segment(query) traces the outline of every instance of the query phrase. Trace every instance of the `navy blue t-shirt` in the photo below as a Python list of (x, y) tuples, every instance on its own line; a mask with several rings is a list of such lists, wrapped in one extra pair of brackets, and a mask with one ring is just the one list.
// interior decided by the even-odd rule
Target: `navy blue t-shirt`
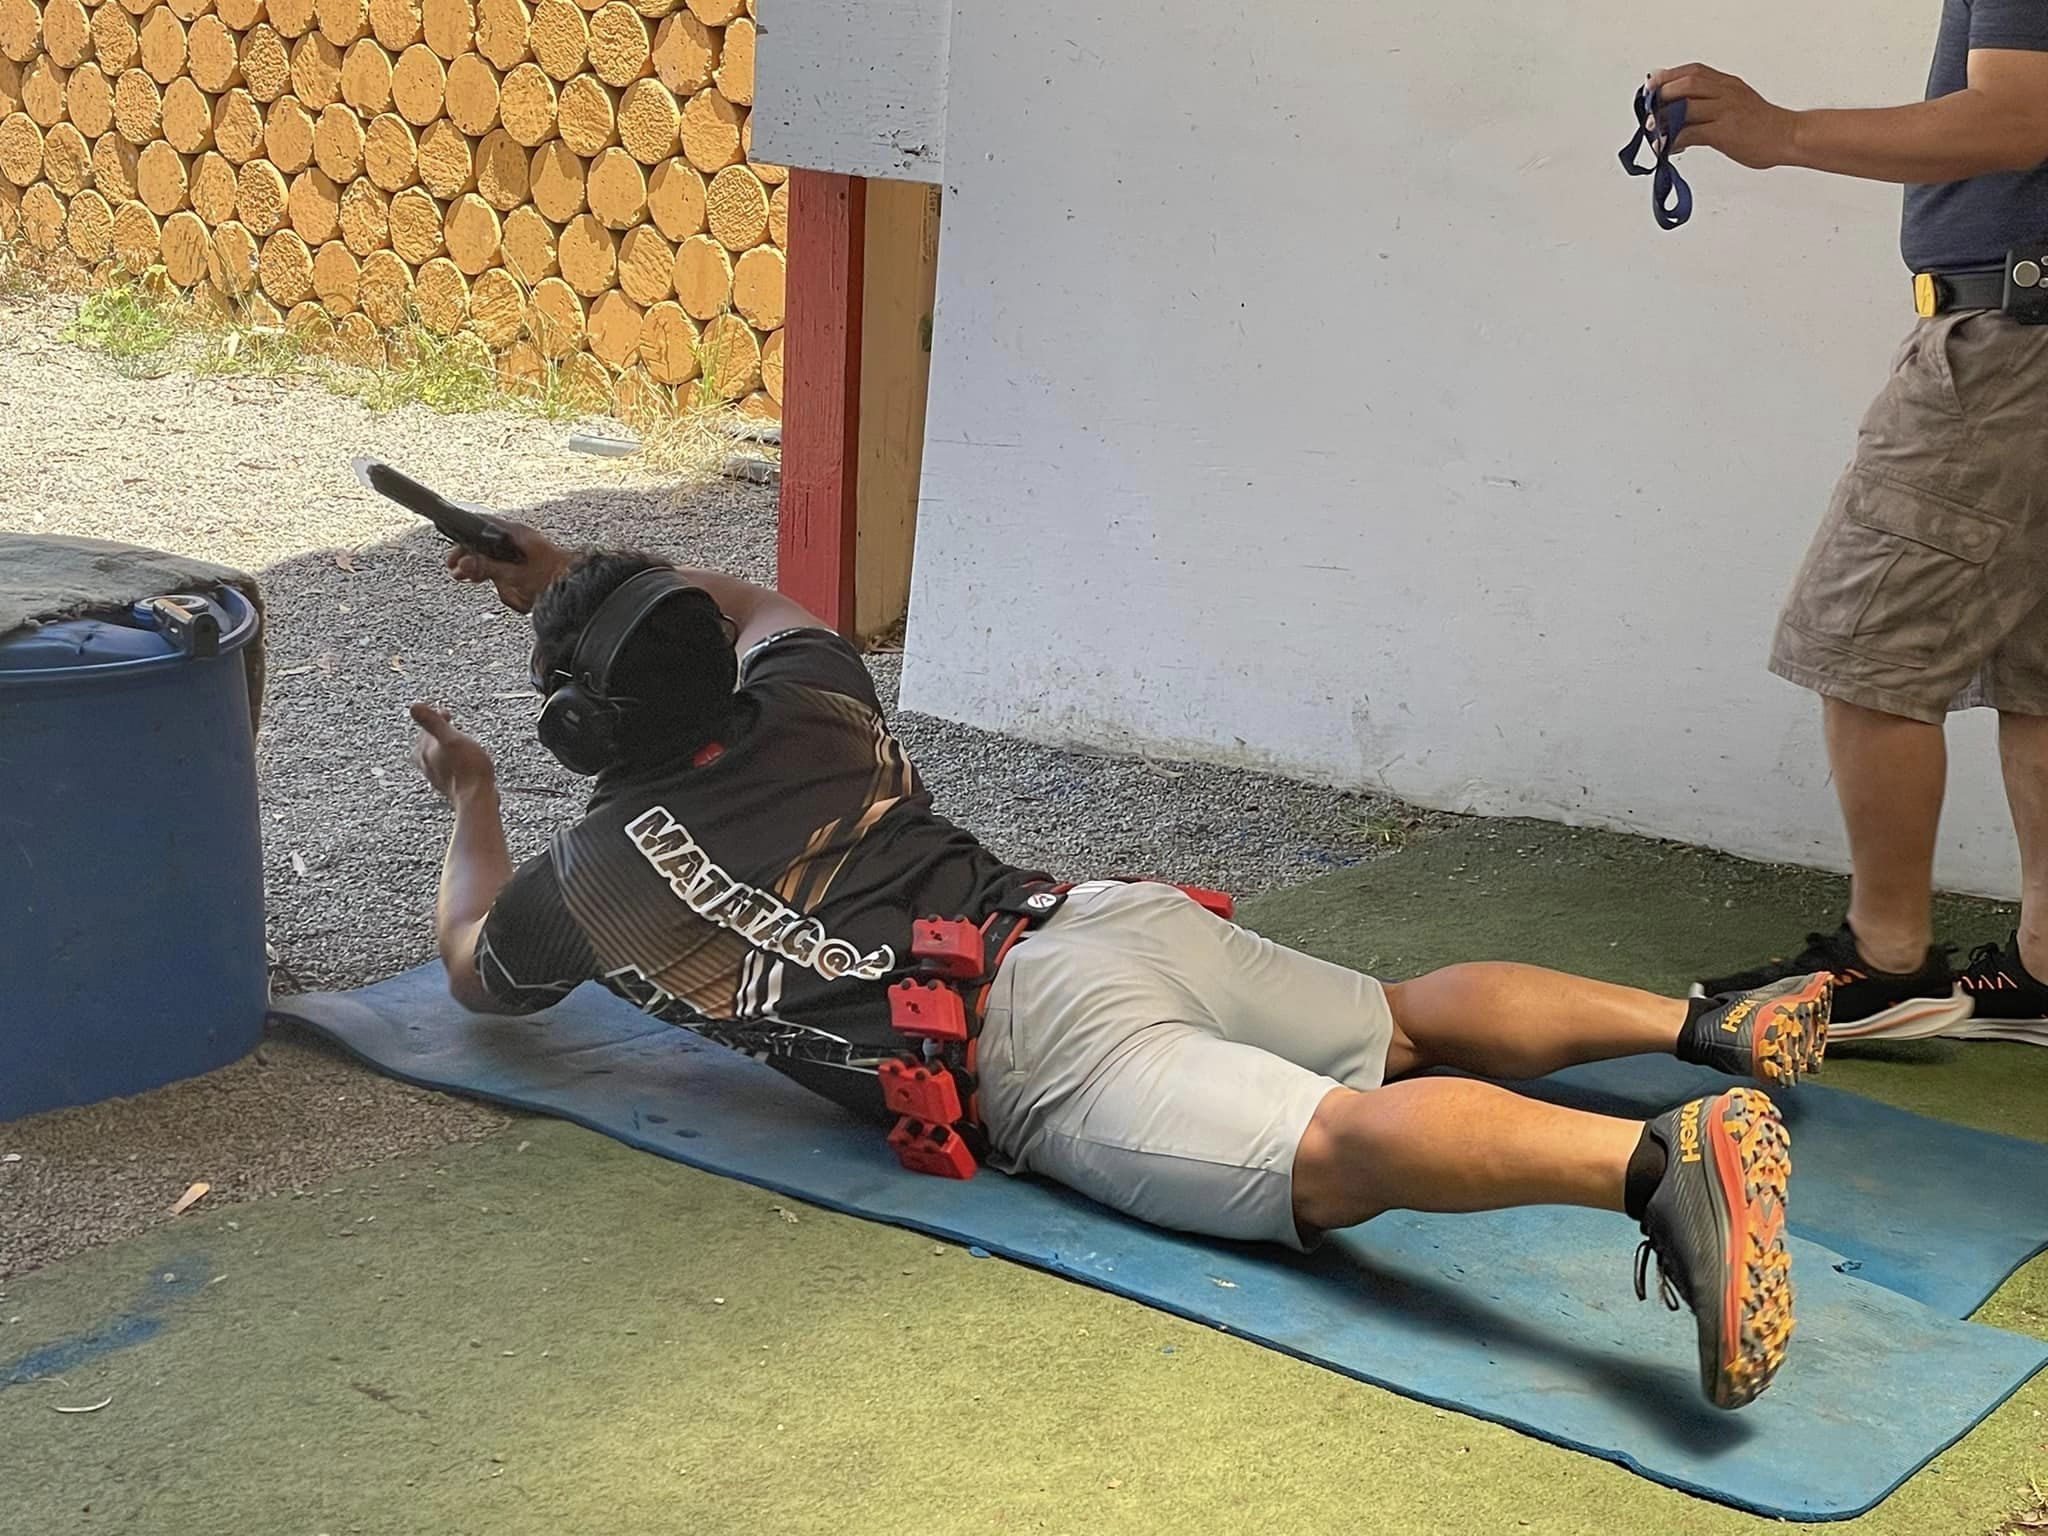
[[(1910, 186), (1905, 191), (1901, 249), (1910, 270), (1944, 272), (2001, 266), (2010, 247), (2048, 236), (2048, 165), (2024, 172), (1999, 172), (1950, 183)], [(1945, 0), (1926, 95), (1931, 100), (1966, 88), (1967, 58), (1971, 49), (2048, 51), (2048, 0)]]

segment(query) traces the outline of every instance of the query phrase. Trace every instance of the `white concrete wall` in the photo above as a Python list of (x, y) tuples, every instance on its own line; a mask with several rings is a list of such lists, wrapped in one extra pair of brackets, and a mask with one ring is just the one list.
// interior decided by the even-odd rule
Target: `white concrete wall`
[(752, 119), (754, 154), (771, 162), (839, 174), (937, 184), (943, 175), (947, 36), (953, 0), (769, 0), (760, 6), (756, 90)]
[[(1045, 740), (1180, 753), (1389, 790), (1430, 806), (1622, 826), (1765, 856), (1840, 866), (1842, 846), (1811, 698), (1763, 671), (1773, 616), (1911, 313), (1895, 242), (1899, 191), (1687, 157), (1699, 212), (1676, 234), (1654, 228), (1647, 185), (1618, 169), (1632, 87), (1652, 67), (1702, 56), (1797, 104), (1870, 104), (1918, 97), (1939, 5), (1732, 0), (1720, 6), (1311, 0), (1277, 12), (1213, 0), (1043, 0), (1029, 8), (959, 4), (952, 25), (940, 292), (905, 705)], [(1960, 720), (1941, 876), (1963, 888), (2009, 893), (2017, 881), (1984, 717)]]

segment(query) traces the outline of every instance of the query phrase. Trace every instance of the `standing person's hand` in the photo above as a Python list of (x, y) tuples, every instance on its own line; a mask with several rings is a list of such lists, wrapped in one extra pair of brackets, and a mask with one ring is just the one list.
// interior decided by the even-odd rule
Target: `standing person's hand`
[(431, 787), (452, 803), (472, 792), (494, 788), (495, 776), (493, 761), (483, 745), (456, 727), (444, 711), (421, 701), (410, 706), (409, 714), (419, 729), (413, 745), (413, 761)]
[(568, 567), (574, 557), (533, 527), (494, 515), (491, 520), (504, 528), (526, 557), (519, 563), (504, 563), (457, 545), (445, 557), (445, 564), (458, 582), (492, 582), (501, 601), (514, 612), (529, 613), (542, 591)]
[(1750, 169), (1769, 169), (1791, 163), (1795, 112), (1770, 103), (1740, 78), (1698, 63), (1690, 63), (1651, 74), (1648, 84), (1665, 107), (1682, 99), (1686, 104), (1683, 124), (1672, 145), (1675, 154), (1700, 145), (1714, 149)]

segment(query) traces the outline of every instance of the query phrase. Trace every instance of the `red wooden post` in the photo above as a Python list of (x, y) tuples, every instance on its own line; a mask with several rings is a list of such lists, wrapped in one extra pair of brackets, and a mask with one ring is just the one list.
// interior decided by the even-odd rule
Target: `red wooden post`
[(844, 634), (854, 632), (866, 186), (861, 178), (792, 169), (790, 186), (778, 588)]

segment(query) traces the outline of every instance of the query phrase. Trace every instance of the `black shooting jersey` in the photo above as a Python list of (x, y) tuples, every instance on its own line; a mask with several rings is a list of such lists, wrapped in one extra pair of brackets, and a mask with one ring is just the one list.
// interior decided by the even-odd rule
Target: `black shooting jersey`
[(912, 920), (929, 914), (983, 919), (1027, 878), (933, 810), (929, 793), (886, 725), (870, 676), (853, 647), (831, 632), (806, 628), (776, 636), (751, 650), (743, 666), (733, 720), (717, 750), (651, 772), (603, 774), (584, 819), (556, 835), (549, 850), (522, 865), (495, 902), (477, 942), (477, 969), (492, 998), (521, 1013), (542, 1009), (595, 979), (650, 1013), (768, 1062), (803, 1084), (862, 1112), (881, 1113), (875, 1066), (903, 1048), (889, 1021), (885, 987), (908, 972)]

